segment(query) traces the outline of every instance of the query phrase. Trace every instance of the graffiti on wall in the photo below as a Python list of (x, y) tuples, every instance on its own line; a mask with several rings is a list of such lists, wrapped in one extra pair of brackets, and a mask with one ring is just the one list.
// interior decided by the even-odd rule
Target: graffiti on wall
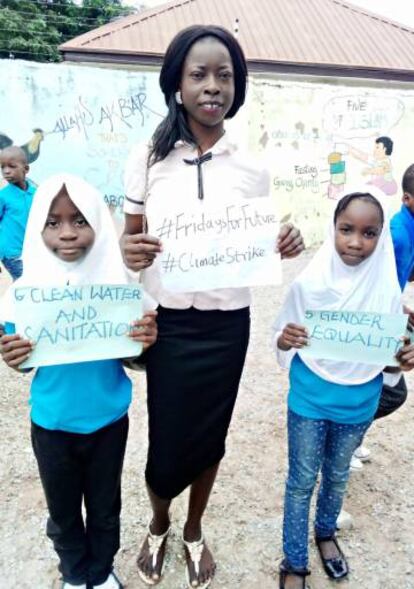
[(267, 160), (272, 173), (273, 190), (283, 216), (297, 223), (302, 227), (309, 245), (323, 239), (334, 202), (349, 188), (369, 184), (377, 186), (389, 197), (392, 208), (398, 208), (401, 178), (406, 167), (413, 162), (411, 141), (407, 130), (414, 122), (414, 91), (387, 83), (386, 87), (350, 86), (326, 83), (283, 81), (261, 76), (252, 80), (249, 101), (249, 146)]
[[(379, 187), (397, 209), (400, 193), (399, 186), (403, 172), (413, 161), (409, 129), (414, 125), (414, 89), (389, 83), (369, 86), (318, 82), (301, 82), (269, 76), (258, 75), (251, 78), (247, 103), (236, 118), (228, 123), (229, 132), (236, 137), (236, 141), (264, 158), (272, 174), (272, 187), (282, 218), (296, 222), (302, 229), (308, 244), (319, 242), (323, 237), (332, 206), (348, 187), (369, 183)], [(123, 202), (123, 170), (131, 145), (149, 138), (165, 112), (165, 103), (158, 87), (158, 71), (134, 71), (61, 64), (40, 64), (15, 60), (3, 60), (0, 87), (0, 150), (12, 144), (22, 146), (31, 164), (30, 177), (36, 184), (48, 176), (63, 170), (79, 174), (99, 188), (111, 210), (121, 213)]]
[(0, 122), (0, 150), (13, 144), (22, 146), (28, 156), (30, 167), (29, 176), (36, 184), (53, 173), (64, 171), (79, 174), (99, 188), (111, 210), (121, 213), (123, 203), (123, 169), (131, 144), (148, 139), (166, 111), (158, 85), (158, 74), (154, 72), (139, 72), (57, 64), (38, 64), (20, 61), (4, 61), (2, 66), (4, 85), (0, 82), (1, 117)]

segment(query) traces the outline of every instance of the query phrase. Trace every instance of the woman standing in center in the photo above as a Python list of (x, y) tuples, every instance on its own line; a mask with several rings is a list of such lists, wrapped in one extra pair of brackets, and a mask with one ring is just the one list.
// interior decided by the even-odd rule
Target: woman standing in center
[[(183, 532), (188, 587), (207, 588), (214, 574), (215, 563), (202, 534), (201, 520), (221, 461), (225, 453), (225, 441), (235, 402), (248, 344), (250, 321), (248, 288), (223, 289), (192, 293), (172, 293), (162, 288), (157, 255), (161, 250), (161, 241), (144, 233), (145, 200), (154, 209), (181, 212), (195, 203), (228, 202), (234, 198), (265, 196), (270, 193), (270, 178), (268, 172), (250, 156), (241, 152), (225, 133), (223, 120), (235, 115), (245, 100), (247, 69), (243, 53), (236, 39), (227, 30), (214, 26), (192, 26), (180, 32), (172, 41), (166, 53), (160, 77), (160, 84), (168, 106), (168, 114), (154, 133), (151, 144), (138, 146), (132, 150), (126, 168), (125, 234), (123, 238), (124, 259), (132, 270), (144, 270), (144, 285), (158, 303), (158, 342), (147, 356), (149, 431), (149, 446), (146, 479), (154, 515), (138, 559), (139, 574), (147, 584), (154, 585), (161, 579), (167, 537), (170, 527), (169, 509), (171, 500), (191, 484), (187, 518)], [(283, 257), (292, 257), (304, 250), (301, 235), (293, 226), (283, 226), (276, 244)], [(149, 230), (156, 230), (149, 217)]]

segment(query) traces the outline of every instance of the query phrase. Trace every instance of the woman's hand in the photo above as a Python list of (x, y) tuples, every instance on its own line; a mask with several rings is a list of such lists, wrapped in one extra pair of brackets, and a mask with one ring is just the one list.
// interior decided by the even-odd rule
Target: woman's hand
[(404, 344), (402, 348), (398, 352), (396, 355), (396, 359), (397, 359), (400, 365), (400, 369), (403, 371), (411, 371), (414, 367), (414, 344), (410, 343), (410, 338), (406, 336), (403, 337)]
[(138, 234), (123, 234), (120, 240), (120, 244), (124, 261), (127, 267), (135, 272), (149, 267), (153, 262), (157, 254), (161, 252), (162, 248), (160, 240), (157, 238), (143, 233)]
[(134, 341), (143, 343), (143, 351), (144, 351), (154, 344), (157, 338), (157, 325), (156, 321), (157, 311), (149, 311), (144, 314), (142, 319), (132, 323), (132, 328), (130, 332), (129, 337)]
[(0, 341), (0, 353), (3, 359), (9, 367), (18, 370), (21, 363), (28, 359), (35, 345), (31, 341), (22, 339), (20, 335), (16, 334), (12, 335), (2, 335)]
[(292, 323), (288, 323), (284, 328), (281, 334), (278, 339), (277, 344), (279, 349), (286, 351), (290, 350), (292, 347), (299, 349), (309, 344), (308, 333), (305, 327)]
[(280, 253), (282, 258), (293, 258), (299, 255), (305, 248), (303, 238), (299, 230), (291, 224), (289, 223), (281, 227), (277, 242), (276, 250)]

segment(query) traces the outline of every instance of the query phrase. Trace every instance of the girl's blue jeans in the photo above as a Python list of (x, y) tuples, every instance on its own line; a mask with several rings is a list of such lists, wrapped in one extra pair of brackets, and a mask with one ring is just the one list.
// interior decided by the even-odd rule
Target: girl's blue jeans
[(317, 499), (315, 523), (315, 535), (319, 538), (330, 538), (335, 532), (337, 519), (341, 508), (348, 479), (352, 454), (360, 444), (372, 420), (359, 424), (343, 424), (321, 419), (314, 419), (303, 417), (289, 410), (288, 417), (289, 472), (286, 484), (283, 531), (284, 564), (289, 568), (299, 570), (306, 569), (308, 564), (308, 536), (310, 503), (319, 471), (322, 475)]

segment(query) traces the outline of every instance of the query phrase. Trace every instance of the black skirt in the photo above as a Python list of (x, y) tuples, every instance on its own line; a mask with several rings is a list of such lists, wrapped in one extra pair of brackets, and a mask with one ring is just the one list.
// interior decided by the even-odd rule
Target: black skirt
[(248, 345), (250, 325), (249, 307), (233, 311), (202, 311), (192, 308), (185, 310), (177, 310), (158, 307), (158, 338), (156, 344), (149, 349), (147, 355), (148, 408), (149, 420), (149, 444), (146, 479), (149, 486), (155, 494), (161, 498), (170, 499), (178, 495), (206, 469), (218, 463), (225, 455), (225, 441), (235, 403)]

